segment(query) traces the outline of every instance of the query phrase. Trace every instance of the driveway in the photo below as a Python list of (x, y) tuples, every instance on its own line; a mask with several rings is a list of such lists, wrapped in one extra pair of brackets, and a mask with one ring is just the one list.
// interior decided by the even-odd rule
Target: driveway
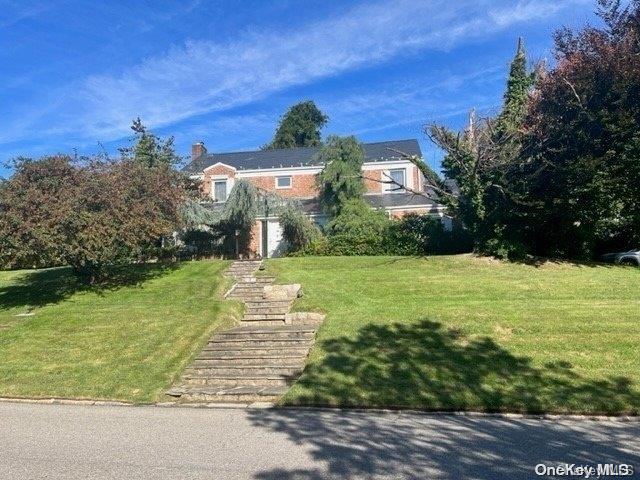
[(640, 422), (513, 419), (482, 417), (444, 416), (409, 413), (373, 413), (299, 410), (215, 409), (55, 405), (0, 403), (0, 478), (15, 479), (279, 479), (344, 479), (367, 478), (524, 479), (535, 478), (534, 465), (620, 463), (633, 465), (640, 479)]

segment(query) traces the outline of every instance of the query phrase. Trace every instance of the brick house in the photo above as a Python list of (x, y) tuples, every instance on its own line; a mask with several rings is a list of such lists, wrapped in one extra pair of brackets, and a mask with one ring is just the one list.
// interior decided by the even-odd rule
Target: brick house
[[(203, 192), (210, 197), (214, 205), (223, 205), (237, 179), (247, 180), (263, 190), (273, 192), (284, 198), (294, 198), (298, 200), (306, 214), (321, 226), (326, 220), (319, 207), (316, 177), (324, 166), (316, 160), (319, 147), (314, 147), (222, 153), (209, 153), (200, 141), (192, 146), (192, 161), (183, 170), (193, 177), (201, 180)], [(363, 174), (366, 189), (365, 200), (374, 208), (383, 208), (391, 217), (400, 217), (409, 213), (429, 214), (449, 221), (444, 215), (444, 207), (421, 196), (398, 190), (396, 186), (379, 182), (391, 178), (413, 190), (420, 191), (424, 189), (423, 178), (416, 166), (396, 153), (400, 151), (410, 155), (422, 156), (417, 139), (363, 143), (365, 156)], [(252, 255), (266, 257), (278, 256), (285, 249), (277, 216), (263, 216), (258, 218), (252, 232)]]

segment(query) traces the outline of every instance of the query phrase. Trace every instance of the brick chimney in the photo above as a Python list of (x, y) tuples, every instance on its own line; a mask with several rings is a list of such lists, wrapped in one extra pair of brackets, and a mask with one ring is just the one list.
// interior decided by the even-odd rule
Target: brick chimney
[(201, 156), (206, 154), (207, 150), (204, 144), (204, 142), (200, 141), (192, 145), (192, 160), (194, 160)]

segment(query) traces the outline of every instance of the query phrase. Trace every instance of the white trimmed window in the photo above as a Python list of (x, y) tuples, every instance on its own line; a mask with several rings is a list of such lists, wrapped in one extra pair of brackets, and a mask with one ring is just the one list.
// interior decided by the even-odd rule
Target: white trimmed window
[(388, 190), (392, 192), (403, 192), (404, 190), (397, 185), (407, 186), (406, 179), (406, 169), (402, 168), (403, 169), (391, 169), (388, 174), (390, 179), (396, 183), (392, 184), (388, 184)]
[(212, 187), (212, 196), (215, 202), (225, 202), (227, 198), (227, 179), (223, 180), (214, 180)]
[(280, 176), (276, 177), (276, 185), (275, 185), (277, 189), (284, 189), (291, 188), (292, 186), (292, 177), (290, 176)]

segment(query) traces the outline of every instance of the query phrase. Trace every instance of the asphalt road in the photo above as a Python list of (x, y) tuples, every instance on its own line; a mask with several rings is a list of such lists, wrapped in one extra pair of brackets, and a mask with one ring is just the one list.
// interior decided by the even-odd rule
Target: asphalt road
[(373, 413), (294, 410), (159, 408), (155, 407), (120, 407), (0, 403), (0, 479), (7, 479), (276, 479), (280, 480), (297, 479), (413, 478), (418, 479), (521, 479), (538, 478), (534, 472), (535, 464), (570, 464), (625, 463), (635, 466), (635, 478), (640, 478), (640, 422), (512, 419), (397, 413)]

